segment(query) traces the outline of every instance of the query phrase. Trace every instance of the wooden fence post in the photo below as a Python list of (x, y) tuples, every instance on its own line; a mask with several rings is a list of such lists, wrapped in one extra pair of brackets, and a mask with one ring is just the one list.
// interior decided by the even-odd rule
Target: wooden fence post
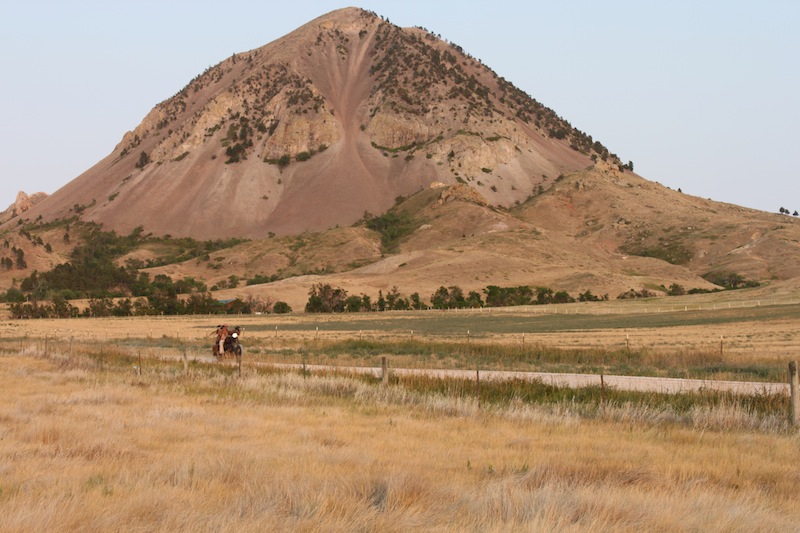
[(478, 408), (482, 407), (481, 406), (481, 397), (480, 376), (480, 372), (478, 367), (476, 370), (476, 382), (477, 396)]
[(388, 374), (388, 360), (386, 356), (382, 356), (381, 358), (382, 378), (382, 383), (384, 386), (388, 384), (389, 375)]
[(604, 380), (604, 374), (602, 373), (600, 374), (601, 392), (601, 407), (605, 407), (606, 394), (606, 390)]
[(791, 426), (796, 428), (798, 425), (798, 418), (800, 415), (800, 390), (800, 379), (798, 376), (798, 365), (797, 361), (791, 361), (789, 365), (790, 399), (790, 422)]

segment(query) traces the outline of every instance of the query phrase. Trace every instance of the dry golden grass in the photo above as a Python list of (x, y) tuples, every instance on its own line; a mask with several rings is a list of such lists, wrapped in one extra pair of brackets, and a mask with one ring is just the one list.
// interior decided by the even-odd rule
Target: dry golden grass
[(395, 531), (418, 530), (459, 531), (565, 530), (786, 531), (797, 529), (800, 444), (797, 436), (743, 431), (700, 431), (668, 422), (653, 423), (623, 416), (589, 420), (574, 415), (567, 405), (556, 411), (517, 406), (487, 412), (467, 400), (440, 398), (416, 399), (399, 387), (382, 388), (346, 378), (246, 372), (240, 379), (217, 367), (191, 367), (187, 377), (177, 365), (148, 363), (141, 377), (127, 366), (107, 365), (101, 371), (95, 362), (76, 355), (69, 362), (62, 353), (46, 359), (35, 349), (0, 355), (0, 383), (4, 395), (0, 413), (0, 531), (71, 531), (76, 530), (289, 531)]

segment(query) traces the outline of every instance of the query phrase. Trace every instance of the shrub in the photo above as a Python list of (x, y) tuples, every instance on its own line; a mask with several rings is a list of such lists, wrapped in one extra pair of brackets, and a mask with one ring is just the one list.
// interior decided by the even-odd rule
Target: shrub
[(569, 295), (567, 291), (557, 291), (553, 296), (553, 303), (571, 303), (575, 302), (575, 299)]
[(647, 289), (643, 289), (640, 291), (636, 291), (635, 289), (631, 289), (618, 295), (616, 299), (629, 299), (646, 298), (650, 298), (658, 296), (658, 294), (650, 291)]
[(148, 154), (146, 152), (142, 151), (136, 164), (135, 163), (135, 167), (140, 169), (145, 167), (150, 162), (150, 158)]
[(678, 296), (686, 294), (686, 289), (681, 285), (673, 282), (670, 286), (667, 292), (668, 295), (673, 296)]
[(396, 251), (400, 239), (411, 232), (414, 228), (412, 219), (407, 215), (390, 211), (380, 216), (369, 218), (365, 224), (368, 228), (378, 232), (381, 236), (382, 249), (384, 253), (391, 253)]
[(269, 277), (259, 274), (248, 280), (247, 279), (246, 285), (248, 286), (260, 284), (264, 284), (268, 283), (272, 281)]
[(358, 312), (362, 310), (363, 302), (362, 297), (353, 295), (349, 297), (345, 300), (345, 312)]
[(24, 294), (19, 290), (13, 287), (8, 289), (5, 293), (4, 297), (0, 298), (0, 300), (7, 302), (25, 302), (26, 299)]
[(579, 294), (578, 300), (581, 302), (587, 302), (602, 301), (603, 299), (602, 297), (594, 295), (591, 291), (587, 289), (584, 293)]

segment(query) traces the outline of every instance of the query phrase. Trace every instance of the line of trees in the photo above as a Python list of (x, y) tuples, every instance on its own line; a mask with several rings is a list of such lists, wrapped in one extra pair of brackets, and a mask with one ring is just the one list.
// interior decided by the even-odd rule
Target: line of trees
[[(521, 305), (540, 305), (575, 302), (575, 298), (565, 291), (554, 291), (550, 288), (524, 286), (510, 287), (488, 286), (480, 292), (470, 290), (467, 294), (460, 286), (440, 286), (428, 299), (423, 299), (417, 291), (405, 297), (395, 285), (385, 294), (380, 290), (375, 300), (368, 294), (349, 295), (345, 289), (321, 283), (312, 286), (309, 291), (309, 297), (305, 307), (307, 313), (359, 312), (399, 310), (452, 309), (488, 307), (501, 307)], [(608, 295), (596, 296), (588, 290), (578, 296), (577, 301), (591, 301), (608, 300)]]
[[(609, 294), (598, 296), (587, 290), (574, 297), (564, 290), (555, 291), (547, 287), (516, 286), (508, 287), (489, 285), (479, 292), (470, 290), (467, 294), (460, 286), (440, 286), (428, 299), (423, 299), (417, 291), (405, 297), (395, 285), (385, 294), (379, 290), (377, 300), (366, 294), (349, 295), (345, 289), (322, 283), (311, 286), (305, 310), (309, 313), (364, 312), (376, 312), (396, 310), (456, 309), (469, 308), (559, 304), (576, 302), (609, 301)], [(758, 286), (759, 282), (748, 280), (739, 274), (728, 272), (719, 272), (703, 275), (705, 279), (723, 287), (723, 289), (693, 289), (687, 290), (681, 285), (674, 283), (668, 288), (661, 286), (663, 293), (672, 296), (739, 289)], [(657, 298), (662, 293), (645, 289), (638, 290), (630, 289), (619, 294), (616, 299)]]
[(92, 298), (84, 309), (80, 309), (61, 296), (56, 296), (50, 301), (12, 301), (9, 306), (12, 316), (20, 319), (43, 318), (109, 317), (168, 315), (220, 314), (289, 313), (293, 311), (287, 302), (266, 300), (251, 297), (223, 302), (212, 297), (210, 293), (195, 293), (186, 298), (180, 298), (173, 292), (167, 291), (140, 298)]

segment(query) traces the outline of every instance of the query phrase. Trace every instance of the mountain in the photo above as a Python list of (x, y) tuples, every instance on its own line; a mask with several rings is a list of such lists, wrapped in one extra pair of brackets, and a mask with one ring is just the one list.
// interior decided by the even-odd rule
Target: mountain
[(326, 14), (262, 48), (234, 55), (195, 78), (176, 95), (157, 105), (133, 131), (127, 133), (111, 154), (51, 196), (27, 216), (50, 219), (80, 214), (83, 219), (102, 223), (107, 228), (127, 232), (140, 225), (148, 232), (201, 238), (241, 237), (254, 238), (319, 230), (356, 223), (366, 211), (377, 215), (392, 206), (396, 197), (409, 195), (434, 183), (466, 183), (480, 191), (492, 205), (511, 206), (552, 183), (559, 175), (584, 168), (600, 157), (619, 163), (604, 147), (459, 49), (420, 28), (399, 28), (371, 13), (353, 7)]
[[(148, 274), (201, 280), (223, 297), (260, 296), (287, 300), (295, 309), (302, 308), (311, 284), (323, 282), (343, 286), (352, 294), (385, 292), (394, 286), (427, 297), (442, 285), (478, 291), (489, 285), (549, 287), (578, 294), (643, 296), (762, 283), (761, 291), (800, 296), (800, 219), (783, 214), (767, 213), (687, 195), (642, 178), (603, 145), (571, 125), (455, 46), (420, 28), (400, 28), (365, 10), (349, 8), (332, 12), (259, 49), (234, 55), (198, 76), (174, 96), (157, 105), (133, 131), (127, 133), (111, 154), (51, 196), (6, 214), (12, 218), (0, 226), (0, 286), (11, 287), (35, 269), (42, 272), (69, 260), (80, 239), (75, 217), (121, 234), (192, 237), (198, 240), (245, 238), (250, 241), (179, 260), (191, 246), (179, 239), (150, 240), (117, 259), (120, 265), (148, 266)], [(235, 286), (245, 280), (271, 283)]]

